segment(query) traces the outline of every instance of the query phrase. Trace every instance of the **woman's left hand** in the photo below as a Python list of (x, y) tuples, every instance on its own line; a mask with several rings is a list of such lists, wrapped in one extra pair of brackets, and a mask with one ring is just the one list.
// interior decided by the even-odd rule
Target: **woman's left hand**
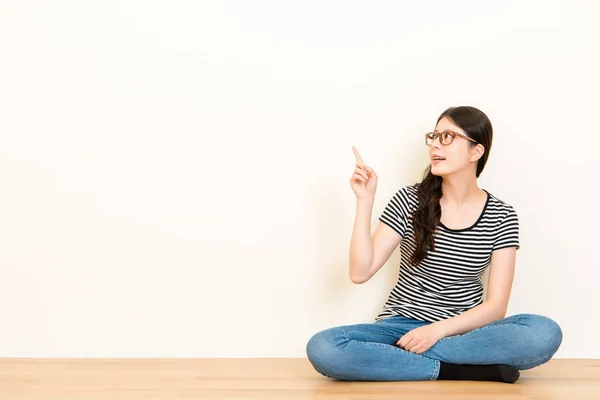
[(424, 353), (426, 351), (430, 348), (444, 336), (438, 327), (434, 323), (411, 330), (401, 337), (396, 344), (405, 350), (418, 354)]

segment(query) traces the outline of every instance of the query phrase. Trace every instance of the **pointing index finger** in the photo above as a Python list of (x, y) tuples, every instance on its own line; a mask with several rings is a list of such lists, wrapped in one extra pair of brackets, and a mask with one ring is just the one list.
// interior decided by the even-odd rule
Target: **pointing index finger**
[(352, 146), (353, 151), (356, 159), (357, 164), (362, 167), (364, 167), (365, 164), (363, 160), (355, 146)]

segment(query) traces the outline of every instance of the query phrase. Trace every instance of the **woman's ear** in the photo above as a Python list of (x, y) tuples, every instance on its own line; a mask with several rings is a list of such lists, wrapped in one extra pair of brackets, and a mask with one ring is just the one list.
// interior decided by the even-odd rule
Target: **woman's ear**
[(481, 144), (477, 144), (471, 151), (471, 162), (476, 162), (482, 157), (485, 152), (485, 147)]

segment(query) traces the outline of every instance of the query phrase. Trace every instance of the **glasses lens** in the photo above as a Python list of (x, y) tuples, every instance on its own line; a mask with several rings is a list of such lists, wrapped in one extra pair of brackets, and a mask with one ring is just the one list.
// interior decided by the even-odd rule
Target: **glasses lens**
[(447, 145), (453, 142), (454, 136), (449, 132), (443, 132), (440, 136), (441, 143)]
[(427, 133), (426, 136), (426, 144), (429, 146), (435, 139), (435, 135), (432, 133)]

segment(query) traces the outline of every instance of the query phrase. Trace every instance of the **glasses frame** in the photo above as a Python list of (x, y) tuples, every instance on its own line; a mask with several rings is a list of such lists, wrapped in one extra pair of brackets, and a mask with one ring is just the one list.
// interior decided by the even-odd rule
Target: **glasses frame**
[[(440, 138), (440, 144), (445, 145), (449, 145), (453, 143), (457, 136), (458, 136), (473, 142), (473, 143), (477, 144), (479, 143), (475, 140), (463, 134), (450, 130), (446, 130), (442, 132), (437, 132), (435, 131), (426, 133), (425, 136), (425, 141), (426, 145), (431, 146), (436, 139)], [(442, 143), (442, 141), (440, 135), (445, 134), (443, 133), (448, 133), (450, 134), (452, 138), (450, 142), (448, 143)], [(433, 135), (433, 138), (430, 145), (427, 143), (429, 135)]]

